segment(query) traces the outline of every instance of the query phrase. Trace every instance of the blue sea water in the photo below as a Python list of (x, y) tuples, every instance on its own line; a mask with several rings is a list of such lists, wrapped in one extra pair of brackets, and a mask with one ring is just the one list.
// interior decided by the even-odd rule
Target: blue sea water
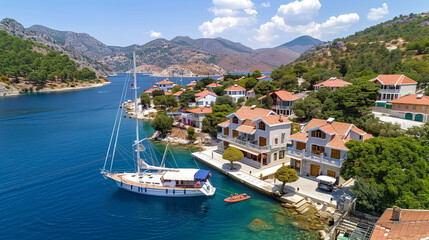
[[(276, 222), (275, 211), (283, 211), (277, 202), (246, 187), (212, 170), (212, 183), (219, 189), (214, 197), (178, 199), (143, 196), (118, 189), (113, 181), (105, 180), (99, 173), (103, 163), (121, 92), (125, 75), (121, 74), (115, 77), (110, 77), (112, 84), (103, 87), (86, 90), (60, 93), (32, 94), (0, 99), (0, 239), (178, 239), (314, 239), (313, 235), (292, 225), (293, 218), (288, 219), (287, 223), (281, 225)], [(134, 138), (135, 120), (123, 117), (119, 143), (122, 149), (131, 153), (130, 147)], [(172, 151), (178, 165), (182, 167), (196, 167), (188, 148), (172, 146)], [(227, 204), (222, 200), (231, 192), (245, 192), (253, 196), (250, 200), (234, 204)], [(273, 231), (253, 232), (246, 227), (256, 217), (274, 226)], [(138, 74), (141, 90), (148, 88), (156, 81), (151, 77)], [(153, 132), (149, 122), (141, 121), (141, 137), (150, 136)], [(115, 169), (132, 169), (132, 162), (122, 161), (112, 167)], [(156, 151), (163, 152), (165, 145), (160, 143), (152, 143)], [(193, 79), (183, 79), (183, 83), (188, 83)], [(206, 169), (210, 168), (199, 163), (199, 167)]]

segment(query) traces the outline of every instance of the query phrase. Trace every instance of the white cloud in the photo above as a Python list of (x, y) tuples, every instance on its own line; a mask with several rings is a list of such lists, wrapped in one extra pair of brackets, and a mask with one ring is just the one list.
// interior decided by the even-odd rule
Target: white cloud
[(317, 0), (305, 0), (299, 1), (297, 0), (285, 5), (280, 5), (277, 15), (283, 17), (289, 24), (292, 23), (301, 24), (312, 20), (314, 16), (316, 16), (318, 12), (321, 7), (321, 3)]
[(388, 7), (386, 3), (383, 3), (382, 7), (380, 8), (372, 8), (370, 9), (368, 14), (367, 17), (368, 20), (375, 21), (381, 19), (386, 15), (389, 13)]
[(255, 16), (257, 15), (257, 11), (254, 8), (254, 3), (250, 0), (212, 0), (213, 7), (209, 9), (216, 16), (211, 21), (207, 21), (201, 24), (198, 29), (204, 37), (212, 37), (231, 29), (247, 27), (251, 22), (256, 22)]
[(338, 16), (332, 16), (322, 23), (318, 23), (313, 20), (313, 18), (318, 12), (321, 7), (319, 0), (304, 0), (300, 1), (296, 1), (279, 7), (277, 14), (271, 18), (271, 20), (261, 25), (257, 31), (257, 34), (255, 38), (256, 41), (267, 44), (280, 37), (285, 37), (289, 38), (293, 36), (297, 37), (303, 35), (309, 35), (318, 38), (334, 35), (340, 32), (345, 31), (351, 27), (355, 23), (359, 21), (359, 15), (355, 13), (342, 14)]
[(160, 32), (156, 32), (152, 30), (150, 32), (150, 37), (154, 37), (157, 38), (162, 37), (162, 33)]
[(265, 2), (261, 3), (261, 6), (266, 8), (271, 7), (270, 2)]

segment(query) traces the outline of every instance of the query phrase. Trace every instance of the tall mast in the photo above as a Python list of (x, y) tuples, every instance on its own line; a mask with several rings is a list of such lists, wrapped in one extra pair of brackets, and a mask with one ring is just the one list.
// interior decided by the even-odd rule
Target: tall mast
[(139, 125), (137, 111), (138, 104), (137, 103), (138, 100), (137, 95), (137, 83), (136, 66), (136, 62), (135, 51), (133, 51), (133, 64), (134, 72), (133, 76), (134, 82), (134, 102), (136, 121), (136, 139), (135, 143), (136, 145), (137, 165), (138, 175), (140, 175), (140, 152), (139, 133)]

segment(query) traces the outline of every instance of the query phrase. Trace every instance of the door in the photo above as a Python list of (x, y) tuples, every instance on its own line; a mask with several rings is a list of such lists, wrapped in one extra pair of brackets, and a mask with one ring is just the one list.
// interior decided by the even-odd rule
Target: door
[(295, 160), (295, 170), (300, 171), (301, 165), (301, 161), (299, 160)]
[(423, 121), (423, 115), (421, 114), (416, 114), (415, 117), (415, 119), (413, 120), (421, 122)]
[(237, 138), (239, 134), (237, 130), (233, 130), (232, 134), (234, 135), (231, 137), (236, 138)]
[(311, 164), (310, 169), (310, 174), (313, 176), (318, 176), (319, 174), (320, 166), (318, 165)]
[(327, 170), (327, 175), (334, 178), (336, 177), (336, 172), (332, 170)]
[(259, 146), (266, 146), (266, 138), (262, 137), (259, 137)]
[(413, 118), (412, 114), (410, 113), (406, 113), (405, 115), (405, 119), (412, 120)]

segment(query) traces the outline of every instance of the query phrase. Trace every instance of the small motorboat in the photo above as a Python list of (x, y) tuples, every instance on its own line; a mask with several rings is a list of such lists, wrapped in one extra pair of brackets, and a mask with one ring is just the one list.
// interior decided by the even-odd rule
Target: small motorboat
[(230, 203), (242, 201), (246, 200), (251, 198), (249, 194), (248, 196), (246, 193), (243, 193), (243, 194), (232, 196), (223, 200), (226, 202), (229, 202)]

